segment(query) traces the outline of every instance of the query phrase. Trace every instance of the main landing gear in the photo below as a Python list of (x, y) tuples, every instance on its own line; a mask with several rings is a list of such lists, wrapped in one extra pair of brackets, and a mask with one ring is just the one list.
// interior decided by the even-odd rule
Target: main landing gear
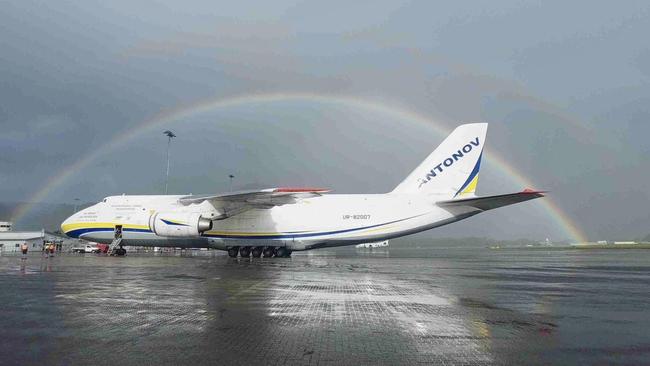
[(264, 249), (264, 247), (262, 247), (258, 246), (253, 248), (251, 253), (254, 258), (260, 258)]
[(239, 255), (244, 258), (246, 258), (250, 256), (251, 251), (251, 247), (245, 246), (244, 247), (240, 247), (239, 251)]
[(262, 256), (266, 258), (276, 256), (274, 257), (279, 257), (290, 258), (292, 251), (285, 247), (263, 247), (259, 246), (255, 247), (246, 246), (240, 247), (236, 246), (228, 248), (228, 255), (232, 258), (236, 258), (238, 255), (244, 258), (248, 258), (252, 254), (253, 258), (258, 258)]
[(239, 247), (230, 247), (228, 250), (228, 255), (233, 258), (236, 258), (239, 252)]
[(284, 247), (278, 247), (275, 252), (275, 256), (278, 257), (289, 257), (291, 252)]
[(272, 257), (274, 255), (274, 251), (275, 252), (273, 247), (265, 247), (263, 250), (263, 257), (268, 258), (268, 257)]

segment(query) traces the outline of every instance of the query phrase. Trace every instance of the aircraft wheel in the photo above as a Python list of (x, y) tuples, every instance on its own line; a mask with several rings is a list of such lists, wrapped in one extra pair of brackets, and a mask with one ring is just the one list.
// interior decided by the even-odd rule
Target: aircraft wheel
[(286, 248), (284, 247), (278, 247), (276, 250), (275, 256), (278, 257), (286, 257), (288, 252)]
[(263, 250), (263, 257), (268, 258), (268, 257), (272, 257), (274, 254), (274, 248), (272, 247), (265, 247)]
[(252, 250), (252, 255), (254, 258), (258, 258), (262, 255), (263, 249), (263, 247), (261, 247), (257, 246), (259, 247), (254, 247)]
[(232, 247), (228, 249), (228, 255), (232, 258), (236, 258), (239, 252), (239, 247)]
[(246, 246), (239, 248), (239, 253), (241, 257), (246, 258), (250, 256), (251, 251), (251, 247), (247, 246)]

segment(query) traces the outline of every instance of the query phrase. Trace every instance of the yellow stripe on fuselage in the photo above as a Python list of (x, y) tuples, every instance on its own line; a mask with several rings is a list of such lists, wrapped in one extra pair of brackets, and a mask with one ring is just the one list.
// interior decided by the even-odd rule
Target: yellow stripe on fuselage
[(75, 223), (68, 223), (61, 226), (62, 231), (66, 233), (75, 230), (81, 229), (102, 228), (113, 228), (117, 225), (121, 225), (125, 228), (132, 229), (149, 229), (149, 226), (145, 225), (123, 224), (111, 222), (79, 222)]

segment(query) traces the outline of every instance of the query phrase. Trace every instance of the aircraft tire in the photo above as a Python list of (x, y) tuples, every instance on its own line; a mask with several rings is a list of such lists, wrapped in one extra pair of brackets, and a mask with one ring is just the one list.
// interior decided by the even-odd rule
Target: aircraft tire
[(247, 246), (246, 246), (239, 248), (239, 253), (242, 258), (248, 258), (250, 255), (251, 251), (251, 247)]
[(262, 254), (264, 248), (258, 246), (253, 248), (251, 253), (254, 258), (259, 258)]
[(286, 257), (287, 253), (287, 249), (284, 247), (278, 247), (276, 250), (275, 256), (278, 257)]
[(273, 256), (274, 254), (274, 248), (272, 247), (265, 247), (263, 250), (263, 257), (268, 258)]
[(232, 258), (236, 258), (239, 252), (239, 247), (232, 247), (228, 249), (228, 255)]

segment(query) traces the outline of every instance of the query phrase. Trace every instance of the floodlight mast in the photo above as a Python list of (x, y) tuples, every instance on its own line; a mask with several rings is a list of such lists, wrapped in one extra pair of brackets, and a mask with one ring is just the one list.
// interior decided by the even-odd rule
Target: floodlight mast
[(170, 167), (170, 146), (172, 138), (175, 138), (176, 136), (173, 132), (169, 130), (166, 130), (162, 133), (168, 137), (167, 154), (166, 176), (165, 183), (165, 192), (164, 190), (165, 196), (168, 192), (168, 182)]

